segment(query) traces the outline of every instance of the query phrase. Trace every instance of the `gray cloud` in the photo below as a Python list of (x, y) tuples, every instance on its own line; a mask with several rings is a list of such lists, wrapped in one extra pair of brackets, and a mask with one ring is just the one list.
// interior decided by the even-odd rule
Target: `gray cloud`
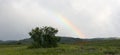
[(37, 26), (52, 26), (59, 29), (59, 31), (58, 35), (65, 36), (69, 36), (78, 37), (77, 35), (62, 23), (56, 20), (58, 18), (54, 18), (51, 16), (56, 16), (53, 14), (59, 14), (64, 16), (69, 20), (77, 27), (79, 28), (81, 32), (83, 32), (86, 36), (86, 38), (101, 37), (118, 37), (120, 36), (120, 32), (119, 28), (120, 28), (119, 22), (120, 6), (120, 1), (118, 0), (82, 0), (46, 0), (0, 0), (0, 39), (4, 40), (13, 39), (20, 39), (27, 38), (29, 37), (28, 32), (33, 28)]

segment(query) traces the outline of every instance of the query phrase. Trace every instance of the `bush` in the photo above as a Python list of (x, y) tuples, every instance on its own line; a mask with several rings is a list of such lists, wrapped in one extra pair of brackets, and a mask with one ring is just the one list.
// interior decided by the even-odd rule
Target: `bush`
[(34, 30), (33, 28), (31, 32), (29, 32), (29, 34), (33, 40), (34, 42), (33, 43), (33, 47), (38, 48), (43, 47), (44, 48), (57, 47), (57, 42), (61, 41), (60, 40), (60, 38), (55, 36), (55, 35), (58, 31), (58, 30), (52, 27), (48, 27), (47, 26), (43, 27), (40, 27), (42, 28), (36, 27)]

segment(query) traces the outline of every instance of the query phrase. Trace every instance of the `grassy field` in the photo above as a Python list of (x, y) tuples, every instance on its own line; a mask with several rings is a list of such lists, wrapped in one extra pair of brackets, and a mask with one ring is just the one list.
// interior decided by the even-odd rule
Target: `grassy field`
[[(28, 46), (24, 45), (0, 45), (0, 55), (111, 55), (109, 54), (114, 55), (120, 55), (120, 48), (118, 43), (120, 42), (115, 43), (117, 42), (114, 43), (113, 41), (113, 43), (111, 42), (98, 43), (94, 42), (94, 43), (83, 45), (78, 45), (80, 44), (77, 45), (73, 44), (75, 45), (71, 44), (60, 44), (59, 47), (55, 48), (44, 48), (32, 49), (28, 49)], [(113, 44), (110, 44), (111, 43)], [(118, 45), (115, 45), (116, 44)]]

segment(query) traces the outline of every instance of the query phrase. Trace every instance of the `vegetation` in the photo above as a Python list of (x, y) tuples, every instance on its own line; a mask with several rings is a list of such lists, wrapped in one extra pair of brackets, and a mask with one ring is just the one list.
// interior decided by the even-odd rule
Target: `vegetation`
[[(0, 41), (0, 55), (120, 55), (120, 39), (114, 39), (112, 38), (104, 39), (105, 38), (101, 39), (100, 38), (94, 39), (83, 39), (75, 38), (61, 37), (61, 40), (60, 37), (54, 35), (58, 32), (58, 30), (52, 27), (48, 27), (46, 26), (44, 27), (37, 27), (30, 32), (29, 31), (29, 35), (32, 37), (27, 39), (16, 41)], [(32, 49), (27, 47), (32, 43), (34, 45), (30, 46), (32, 47)], [(58, 43), (59, 41), (59, 45)]]
[(33, 43), (33, 47), (37, 48), (42, 47), (44, 48), (57, 47), (57, 43), (60, 39), (54, 35), (58, 32), (58, 30), (52, 27), (48, 27), (46, 26), (44, 27), (40, 27), (42, 28), (37, 27), (34, 29), (32, 29), (32, 30), (29, 34), (33, 40), (34, 42)]
[[(59, 46), (55, 48), (42, 48), (28, 49), (27, 46), (29, 45), (0, 45), (0, 55), (120, 55), (120, 46), (119, 48), (120, 44), (120, 40), (111, 40), (107, 41), (109, 40), (105, 40), (100, 42), (98, 41), (95, 42), (91, 41), (87, 42), (87, 44), (79, 44), (83, 42), (81, 42), (76, 44), (59, 44)], [(117, 45), (112, 45), (115, 44)]]

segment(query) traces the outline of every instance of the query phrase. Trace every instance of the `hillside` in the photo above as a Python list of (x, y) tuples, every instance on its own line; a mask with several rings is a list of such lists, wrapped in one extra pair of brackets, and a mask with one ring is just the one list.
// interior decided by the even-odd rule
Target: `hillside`
[[(69, 37), (60, 37), (61, 39), (59, 43), (66, 44), (73, 44), (79, 42), (87, 42), (89, 45), (89, 43), (92, 44), (96, 43), (94, 44), (100, 43), (98, 45), (102, 44), (102, 45), (106, 43), (115, 43), (113, 42), (117, 43), (120, 42), (120, 40), (119, 39), (111, 38), (101, 38), (87, 39), (82, 39)], [(34, 41), (32, 39), (28, 38), (27, 39), (17, 40), (18, 41), (13, 40), (5, 41), (0, 40), (0, 44), (30, 44)]]

